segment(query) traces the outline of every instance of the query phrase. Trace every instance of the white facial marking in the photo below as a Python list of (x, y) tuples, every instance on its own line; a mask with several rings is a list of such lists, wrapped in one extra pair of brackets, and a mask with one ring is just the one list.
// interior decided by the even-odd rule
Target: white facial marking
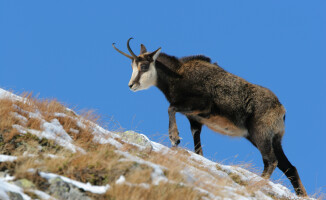
[[(157, 77), (157, 72), (154, 64), (156, 60), (160, 53), (161, 49), (159, 49), (153, 56), (153, 61), (154, 62), (150, 63), (149, 68), (148, 70), (144, 72), (140, 72), (138, 69), (138, 67), (135, 60), (132, 62), (132, 68), (133, 70), (131, 78), (129, 82), (130, 89), (135, 92), (136, 91), (148, 89), (150, 87), (154, 85), (156, 85)], [(140, 76), (140, 77), (137, 76), (141, 75)]]
[(136, 86), (138, 85), (133, 83), (139, 72), (135, 61), (133, 61), (132, 64), (132, 68), (133, 72), (132, 73), (131, 78), (128, 85), (131, 86), (129, 85), (133, 85), (130, 89), (133, 91), (135, 91), (134, 88), (139, 86)]
[[(128, 84), (133, 86), (130, 89), (135, 92), (140, 90), (144, 90), (154, 85), (156, 85), (157, 75), (156, 68), (155, 70), (154, 62), (150, 63), (150, 65), (148, 71), (144, 72), (139, 72), (138, 68), (135, 62), (133, 62), (132, 65), (133, 70), (131, 78)], [(138, 82), (135, 82), (135, 78), (136, 80), (139, 73), (143, 73), (139, 76), (141, 76)]]

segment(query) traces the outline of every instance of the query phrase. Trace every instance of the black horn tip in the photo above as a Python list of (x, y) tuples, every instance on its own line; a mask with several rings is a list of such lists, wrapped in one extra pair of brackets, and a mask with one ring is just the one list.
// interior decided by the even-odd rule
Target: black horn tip
[(127, 43), (127, 47), (129, 52), (132, 56), (133, 58), (137, 58), (137, 57), (131, 49), (129, 43), (132, 38), (133, 40), (133, 37), (132, 37), (128, 39)]

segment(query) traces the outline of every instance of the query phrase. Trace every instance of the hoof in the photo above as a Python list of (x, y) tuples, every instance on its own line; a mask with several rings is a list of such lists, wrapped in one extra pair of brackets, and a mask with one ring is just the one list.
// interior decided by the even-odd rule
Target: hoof
[(180, 139), (177, 140), (173, 142), (172, 143), (172, 147), (177, 147), (180, 143)]

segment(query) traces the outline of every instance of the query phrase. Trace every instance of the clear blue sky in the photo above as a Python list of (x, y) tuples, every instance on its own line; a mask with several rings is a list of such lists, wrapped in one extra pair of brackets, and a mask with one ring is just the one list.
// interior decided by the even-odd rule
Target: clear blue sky
[[(131, 74), (130, 60), (116, 52), (111, 45), (114, 41), (120, 49), (126, 50), (126, 40), (132, 36), (131, 45), (135, 52), (139, 52), (141, 43), (145, 44), (148, 50), (155, 50), (161, 46), (163, 52), (180, 57), (195, 54), (204, 54), (216, 61), (225, 69), (252, 82), (270, 88), (287, 108), (286, 131), (283, 141), (285, 152), (292, 163), (297, 167), (308, 193), (312, 194), (321, 190), (326, 193), (326, 88), (326, 1), (322, 0), (306, 1), (298, 0), (280, 1), (241, 0), (223, 1), (89, 1), (84, 0), (68, 1), (16, 1), (2, 0), (0, 4), (0, 87), (18, 92), (31, 91), (43, 98), (54, 97), (72, 107), (94, 109), (107, 118), (113, 117), (124, 129), (135, 129), (155, 140), (170, 145), (168, 139), (168, 103), (157, 87), (135, 93), (129, 91), (128, 84)], [(211, 159), (228, 163), (252, 163), (254, 167), (262, 169), (263, 165), (260, 153), (248, 142), (244, 139), (222, 136), (205, 128), (202, 132), (202, 141), (205, 156)], [(182, 141), (180, 146), (194, 149), (188, 122), (183, 116), (178, 115), (177, 120)], [(272, 178), (287, 180), (277, 169)]]

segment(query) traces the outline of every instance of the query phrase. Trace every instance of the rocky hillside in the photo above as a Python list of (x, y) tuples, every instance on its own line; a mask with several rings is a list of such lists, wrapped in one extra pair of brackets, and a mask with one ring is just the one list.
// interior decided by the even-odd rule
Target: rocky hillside
[(0, 199), (101, 199), (183, 199), (244, 199), (300, 199), (287, 188), (281, 185), (263, 179), (256, 174), (237, 166), (228, 166), (213, 162), (188, 150), (178, 148), (172, 149), (150, 140), (144, 135), (132, 131), (120, 132), (115, 132), (104, 129), (96, 123), (97, 117), (91, 113), (79, 115), (54, 100), (38, 100), (27, 95), (17, 96), (7, 91), (0, 89)]

